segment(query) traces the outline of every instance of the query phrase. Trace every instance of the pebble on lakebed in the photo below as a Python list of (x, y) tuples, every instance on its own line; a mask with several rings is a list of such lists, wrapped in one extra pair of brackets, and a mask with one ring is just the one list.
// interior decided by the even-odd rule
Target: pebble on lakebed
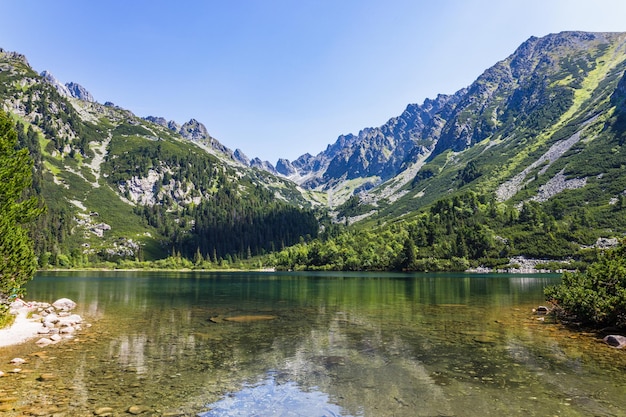
[(609, 335), (605, 337), (604, 336), (603, 341), (606, 343), (611, 346), (619, 349), (626, 348), (626, 338), (625, 336), (617, 335)]

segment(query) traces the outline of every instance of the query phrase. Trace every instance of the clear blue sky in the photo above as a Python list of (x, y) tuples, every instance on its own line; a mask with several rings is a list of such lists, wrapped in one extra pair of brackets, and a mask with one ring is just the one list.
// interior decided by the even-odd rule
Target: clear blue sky
[(341, 134), (356, 133), (363, 128), (379, 126), (402, 112), (408, 103), (420, 103), (441, 93), (450, 94), (472, 83), (484, 70), (511, 54), (526, 38), (569, 30), (600, 31), (626, 31), (626, 1), (622, 0), (295, 0), (206, 0), (202, 1), (120, 0), (1, 0), (0, 48), (25, 54), (36, 71), (49, 70), (61, 82), (75, 81), (89, 90), (99, 102), (110, 101), (141, 116), (155, 115), (182, 123), (193, 117), (205, 124), (211, 135), (232, 149), (240, 148), (250, 157), (256, 156), (274, 163), (280, 156), (292, 160), (306, 152), (316, 155)]

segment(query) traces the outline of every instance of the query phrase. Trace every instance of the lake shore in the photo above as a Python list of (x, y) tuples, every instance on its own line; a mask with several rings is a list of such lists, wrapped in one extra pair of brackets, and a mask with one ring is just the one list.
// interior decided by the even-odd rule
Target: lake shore
[(76, 306), (75, 302), (66, 298), (60, 298), (52, 304), (44, 302), (26, 302), (19, 299), (11, 304), (10, 313), (15, 315), (14, 323), (0, 330), (0, 348), (24, 343), (37, 338), (37, 345), (43, 347), (67, 338), (72, 338), (75, 332), (81, 329), (82, 318), (78, 315), (70, 313)]
[(20, 307), (12, 309), (16, 312), (15, 320), (11, 326), (1, 329), (0, 330), (0, 347), (4, 347), (23, 343), (35, 338), (38, 336), (38, 332), (41, 328), (41, 320), (31, 319), (29, 318), (29, 314), (35, 309), (27, 305), (23, 305)]

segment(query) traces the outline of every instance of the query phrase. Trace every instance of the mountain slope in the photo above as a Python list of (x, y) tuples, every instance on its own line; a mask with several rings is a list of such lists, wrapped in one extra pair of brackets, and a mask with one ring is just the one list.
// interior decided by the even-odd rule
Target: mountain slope
[[(316, 156), (304, 155), (292, 163), (282, 162), (280, 172), (308, 188), (326, 192), (335, 197), (334, 204), (339, 205), (354, 193), (374, 189), (361, 195), (368, 203), (389, 197), (395, 200), (406, 192), (406, 185), (427, 161), (440, 160), (440, 155), (450, 152), (461, 152), (488, 139), (491, 147), (502, 141), (529, 141), (531, 136), (538, 135), (540, 139), (525, 147), (492, 179), (493, 183), (509, 181), (513, 168), (523, 160), (522, 155), (533, 152), (552, 137), (555, 132), (586, 112), (591, 116), (615, 86), (624, 62), (624, 35), (619, 33), (564, 32), (540, 38), (532, 37), (518, 48), (512, 55), (489, 68), (471, 85), (450, 96), (439, 95), (436, 100), (427, 100), (421, 105), (409, 105), (402, 115), (391, 119), (381, 127), (364, 129), (357, 135), (340, 136), (335, 143)], [(432, 176), (446, 161), (424, 167), (419, 175), (421, 179)]]
[[(37, 227), (37, 246), (53, 265), (93, 256), (102, 258), (158, 256), (175, 251), (213, 261), (269, 252), (316, 235), (319, 226), (311, 209), (324, 203), (334, 209), (335, 220), (353, 225), (365, 235), (342, 237), (344, 244), (364, 245), (362, 257), (375, 253), (364, 243), (377, 239), (387, 257), (382, 269), (413, 264), (396, 253), (403, 247), (408, 258), (415, 259), (414, 249), (424, 257), (487, 258), (523, 255), (558, 257), (571, 256), (600, 238), (613, 238), (625, 235), (626, 182), (624, 141), (626, 137), (626, 33), (565, 32), (527, 40), (515, 52), (481, 74), (474, 83), (458, 92), (407, 106), (404, 112), (378, 128), (365, 128), (356, 135), (342, 135), (317, 156), (306, 154), (292, 162), (282, 159), (274, 167), (256, 158), (251, 160), (240, 150), (231, 151), (209, 135), (205, 126), (193, 119), (182, 125), (156, 117), (141, 118), (110, 103), (103, 105), (89, 99), (88, 91), (60, 84), (49, 74), (37, 75), (20, 54), (0, 52), (0, 96), (4, 108), (17, 121), (22, 144), (30, 149), (38, 168), (33, 189), (46, 199), (50, 212)], [(326, 237), (339, 234), (337, 227), (330, 226)], [(358, 257), (351, 255), (350, 266), (359, 268)], [(381, 230), (386, 239), (371, 235), (370, 230)], [(301, 255), (289, 253), (287, 264)], [(323, 259), (321, 248), (316, 252), (317, 260)]]
[[(316, 186), (330, 193), (349, 188), (344, 194), (345, 202), (336, 206), (337, 219), (352, 225), (348, 231), (287, 249), (274, 255), (275, 264), (282, 268), (400, 270), (462, 270), (473, 267), (515, 268), (528, 257), (543, 259), (540, 263), (549, 268), (579, 268), (597, 255), (595, 249), (614, 244), (626, 236), (626, 103), (626, 33), (566, 32), (528, 40), (510, 56), (488, 69), (471, 85), (455, 94), (430, 120), (438, 120), (438, 129), (425, 136), (430, 142), (429, 152), (406, 160), (399, 173), (371, 189), (354, 194), (352, 185), (371, 176), (346, 180), (346, 175)], [(321, 155), (305, 158), (310, 167), (325, 161), (308, 179), (323, 178), (330, 165)], [(380, 142), (368, 142), (352, 137), (335, 155), (366, 145), (383, 152)], [(375, 131), (378, 136), (388, 131), (393, 120)], [(405, 131), (413, 127), (424, 131), (424, 125), (415, 122), (404, 127)]]
[[(352, 215), (369, 214), (363, 225), (415, 218), (438, 200), (473, 192), (493, 201), (499, 211), (515, 209), (510, 216), (517, 216), (530, 206), (547, 216), (534, 226), (554, 224), (552, 232), (532, 232), (544, 237), (551, 236), (559, 229), (563, 240), (551, 244), (554, 248), (573, 245), (563, 253), (593, 244), (599, 238), (622, 237), (626, 232), (622, 209), (626, 195), (626, 154), (623, 148), (626, 132), (624, 113), (626, 56), (626, 34), (592, 34), (575, 32), (552, 35), (542, 39), (532, 38), (509, 57), (487, 71), (470, 87), (445, 125), (434, 149), (414, 175), (401, 180), (401, 175), (360, 196), (361, 208), (352, 210)], [(536, 250), (522, 242), (533, 227), (524, 232), (506, 223), (492, 225), (492, 231), (511, 242), (517, 240), (516, 251), (538, 255)]]
[(29, 65), (25, 57), (16, 53), (0, 51), (0, 100), (3, 109), (15, 119), (21, 146), (29, 148), (36, 167), (33, 192), (45, 201), (48, 211), (33, 228), (34, 238), (42, 266), (49, 264), (66, 266), (101, 260), (157, 258), (176, 252), (191, 257), (196, 253), (215, 262), (225, 258), (248, 256), (298, 241), (300, 237), (317, 234), (318, 224), (313, 214), (311, 200), (293, 183), (260, 170), (248, 168), (233, 158), (233, 153), (209, 135), (204, 126), (193, 119), (181, 126), (136, 117), (133, 113), (109, 103), (97, 103), (86, 90), (71, 83), (62, 86), (50, 73), (37, 74)]

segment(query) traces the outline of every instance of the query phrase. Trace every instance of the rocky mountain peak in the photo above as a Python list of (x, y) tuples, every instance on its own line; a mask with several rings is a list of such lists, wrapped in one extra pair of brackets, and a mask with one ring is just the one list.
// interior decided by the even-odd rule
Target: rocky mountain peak
[(291, 163), (288, 159), (281, 158), (277, 161), (275, 169), (278, 173), (288, 177), (297, 174), (297, 170), (296, 169)]
[(69, 92), (71, 96), (80, 100), (91, 102), (95, 102), (94, 98), (89, 91), (87, 91), (84, 87), (77, 83), (73, 82), (65, 83), (65, 86)]
[(62, 96), (67, 98), (72, 96), (72, 95), (67, 87), (61, 83), (55, 78), (53, 74), (46, 70), (43, 70), (40, 74), (44, 81), (45, 81), (54, 87), (58, 92)]
[(146, 120), (164, 127), (168, 127), (168, 122), (165, 118), (161, 117), (153, 116), (148, 116), (144, 118)]
[(254, 168), (258, 168), (276, 175), (278, 174), (276, 170), (273, 166), (272, 164), (267, 161), (262, 161), (260, 158), (256, 157), (250, 161), (250, 166)]
[(95, 102), (94, 98), (88, 90), (81, 85), (75, 82), (71, 82), (64, 84), (57, 80), (51, 72), (44, 70), (40, 74), (44, 81), (48, 83), (53, 86), (62, 97), (69, 98), (74, 98), (90, 102)]
[(234, 152), (233, 154), (233, 158), (237, 161), (247, 166), (250, 166), (250, 160), (241, 149), (237, 148)]
[(20, 61), (27, 66), (31, 67), (24, 55), (17, 52), (9, 51), (7, 51), (2, 48), (0, 48), (0, 54), (5, 55), (8, 59), (12, 60), (16, 60)]
[(171, 130), (177, 132), (179, 132), (181, 128), (181, 126), (176, 122), (172, 120), (171, 119), (168, 123), (167, 121), (167, 127)]
[(208, 139), (211, 138), (205, 126), (197, 120), (192, 118), (181, 126), (179, 133), (188, 140), (197, 141)]

